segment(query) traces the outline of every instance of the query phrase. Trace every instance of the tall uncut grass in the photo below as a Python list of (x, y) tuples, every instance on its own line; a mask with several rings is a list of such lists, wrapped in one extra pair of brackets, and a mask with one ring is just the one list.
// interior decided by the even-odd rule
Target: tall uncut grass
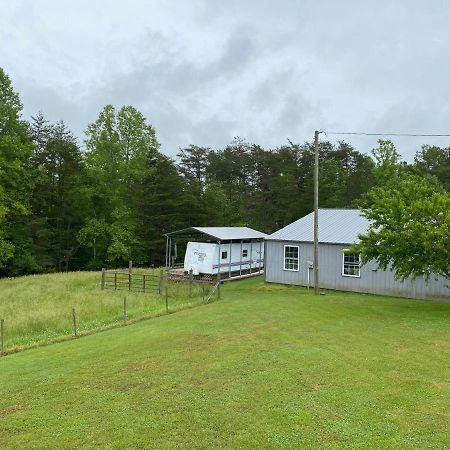
[[(164, 282), (163, 294), (159, 295), (155, 287), (154, 291), (149, 293), (128, 292), (127, 290), (101, 290), (101, 272), (73, 272), (26, 276), (9, 279), (0, 279), (0, 318), (5, 320), (5, 344), (6, 350), (13, 348), (49, 342), (60, 337), (72, 334), (72, 308), (76, 309), (77, 325), (80, 332), (123, 322), (123, 298), (127, 296), (127, 320), (160, 315), (166, 313), (165, 288), (169, 291), (169, 310), (172, 311), (200, 304), (202, 300), (202, 287), (194, 282), (190, 296), (188, 283), (172, 283)], [(132, 273), (152, 273), (151, 269), (134, 269)], [(159, 275), (159, 270), (154, 270), (154, 274)], [(212, 289), (208, 284), (205, 289)]]

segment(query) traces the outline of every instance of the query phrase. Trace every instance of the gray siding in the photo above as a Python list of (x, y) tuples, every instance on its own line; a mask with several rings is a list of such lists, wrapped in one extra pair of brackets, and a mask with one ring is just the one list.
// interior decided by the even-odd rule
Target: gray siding
[[(422, 276), (413, 281), (408, 279), (403, 282), (396, 281), (392, 272), (380, 270), (373, 261), (361, 267), (361, 276), (357, 278), (342, 275), (342, 252), (349, 245), (333, 244), (320, 244), (319, 248), (320, 286), (323, 288), (403, 297), (450, 300), (450, 290), (445, 285), (447, 281), (441, 277), (436, 280), (430, 279), (428, 286)], [(265, 280), (269, 282), (306, 286), (308, 281), (308, 269), (310, 274), (310, 286), (314, 286), (313, 271), (308, 266), (307, 261), (313, 261), (313, 243), (305, 243), (281, 241), (266, 241)], [(284, 271), (284, 245), (292, 245), (299, 246), (299, 271)]]

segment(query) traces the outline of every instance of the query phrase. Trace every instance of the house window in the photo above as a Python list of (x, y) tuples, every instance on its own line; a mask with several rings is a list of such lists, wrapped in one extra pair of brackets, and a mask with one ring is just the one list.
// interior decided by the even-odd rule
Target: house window
[(352, 253), (347, 249), (343, 249), (343, 258), (342, 275), (352, 277), (360, 277), (360, 257), (359, 253)]
[(249, 250), (245, 249), (242, 251), (242, 257), (247, 257), (248, 255), (248, 251)]
[(222, 259), (227, 259), (227, 251), (222, 251), (221, 258)]
[(295, 271), (299, 271), (299, 246), (291, 246), (285, 245), (284, 248), (284, 270)]

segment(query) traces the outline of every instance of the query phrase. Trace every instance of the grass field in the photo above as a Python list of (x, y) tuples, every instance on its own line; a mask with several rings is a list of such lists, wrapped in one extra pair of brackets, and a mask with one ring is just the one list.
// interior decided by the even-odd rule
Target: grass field
[[(0, 279), (0, 318), (5, 320), (6, 349), (48, 342), (63, 336), (72, 335), (72, 307), (76, 310), (78, 328), (80, 332), (123, 322), (123, 297), (127, 296), (127, 316), (129, 320), (163, 314), (166, 309), (164, 295), (160, 296), (156, 290), (156, 278), (153, 282), (155, 288), (152, 293), (130, 293), (125, 290), (100, 290), (101, 272), (74, 272), (31, 276), (8, 279)], [(169, 283), (165, 282), (164, 287), (168, 286), (170, 310), (174, 310), (201, 303), (201, 287), (194, 284), (190, 298), (187, 285)], [(150, 273), (152, 269), (134, 269), (135, 274)], [(159, 275), (159, 270), (154, 270), (155, 275)]]
[(264, 284), (257, 278), (223, 285), (223, 300), (211, 304), (77, 339), (0, 358), (0, 445), (2, 449), (31, 448), (104, 448), (113, 449), (136, 448), (329, 448), (425, 448), (450, 449), (450, 304), (332, 292), (316, 298), (304, 289)]

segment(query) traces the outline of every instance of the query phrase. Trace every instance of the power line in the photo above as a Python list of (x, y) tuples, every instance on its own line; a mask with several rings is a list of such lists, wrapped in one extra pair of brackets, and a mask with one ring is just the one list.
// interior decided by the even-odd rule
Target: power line
[(324, 131), (319, 132), (328, 135), (350, 135), (373, 136), (386, 136), (409, 137), (450, 137), (450, 134), (427, 134), (405, 133), (377, 133), (355, 132), (346, 132)]

